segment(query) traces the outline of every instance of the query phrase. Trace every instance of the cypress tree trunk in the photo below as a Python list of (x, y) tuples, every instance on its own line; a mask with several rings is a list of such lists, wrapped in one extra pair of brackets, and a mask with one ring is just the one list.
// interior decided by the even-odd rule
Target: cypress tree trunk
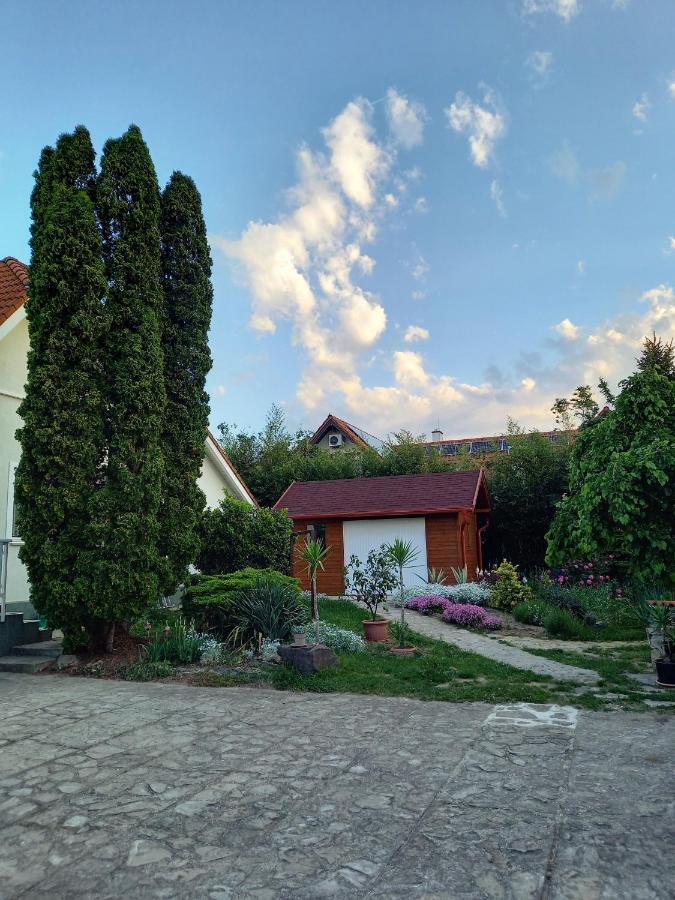
[(104, 642), (111, 623), (134, 619), (158, 599), (160, 587), (159, 528), (158, 516), (162, 474), (161, 434), (165, 402), (160, 320), (162, 303), (160, 276), (160, 196), (153, 163), (138, 127), (132, 125), (122, 137), (105, 143), (97, 189), (97, 200), (108, 283), (107, 313), (109, 321), (103, 356), (107, 396), (105, 473), (96, 500), (96, 525), (98, 541), (96, 594), (92, 601), (99, 642)]
[(45, 148), (41, 156), (32, 197), (31, 258), (26, 312), (30, 339), (26, 393), (18, 411), (24, 422), (17, 434), (22, 450), (15, 484), (23, 546), (19, 554), (29, 573), (32, 603), (53, 627), (62, 628), (72, 647), (80, 641), (92, 591), (90, 505), (100, 468), (104, 428), (104, 407), (101, 388), (100, 341), (104, 328), (104, 298), (106, 287), (100, 240), (92, 199), (95, 185), (94, 153), (87, 130), (79, 126), (72, 135), (62, 135), (54, 148)]
[(164, 565), (162, 588), (165, 594), (173, 593), (187, 575), (189, 564), (194, 563), (200, 550), (197, 529), (206, 500), (197, 483), (203, 462), (209, 411), (208, 396), (205, 391), (205, 381), (211, 365), (208, 337), (212, 308), (211, 263), (199, 193), (192, 179), (179, 172), (174, 172), (161, 197), (161, 250), (163, 297), (163, 332), (164, 378), (167, 402), (163, 423), (162, 440), (165, 466), (160, 513), (160, 552)]

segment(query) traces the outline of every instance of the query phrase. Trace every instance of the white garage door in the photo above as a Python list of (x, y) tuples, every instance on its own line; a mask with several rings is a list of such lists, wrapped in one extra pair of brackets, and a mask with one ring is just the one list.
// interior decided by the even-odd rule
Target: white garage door
[(374, 548), (378, 549), (383, 544), (390, 544), (397, 538), (411, 542), (417, 553), (414, 567), (404, 569), (403, 573), (405, 586), (419, 586), (421, 582), (417, 575), (421, 576), (426, 582), (427, 568), (425, 526), (425, 518), (394, 518), (352, 521), (343, 521), (344, 554), (345, 566), (352, 555), (357, 555), (364, 563), (370, 550)]

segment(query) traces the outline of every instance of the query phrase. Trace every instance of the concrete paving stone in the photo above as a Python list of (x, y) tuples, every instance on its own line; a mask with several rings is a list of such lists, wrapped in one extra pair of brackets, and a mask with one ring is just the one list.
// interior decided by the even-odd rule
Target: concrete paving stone
[(44, 725), (62, 710), (57, 745), (46, 731), (35, 740), (35, 724), (16, 729), (0, 753), (0, 888), (2, 900), (152, 898), (191, 900), (304, 900), (371, 897), (449, 898), (660, 900), (672, 874), (672, 860), (664, 851), (673, 841), (672, 752), (675, 718), (656, 713), (595, 713), (554, 706), (425, 703), (401, 698), (281, 693), (254, 689), (207, 689), (158, 684), (141, 685), (49, 676), (36, 678), (0, 674), (0, 693), (11, 697), (12, 708)]

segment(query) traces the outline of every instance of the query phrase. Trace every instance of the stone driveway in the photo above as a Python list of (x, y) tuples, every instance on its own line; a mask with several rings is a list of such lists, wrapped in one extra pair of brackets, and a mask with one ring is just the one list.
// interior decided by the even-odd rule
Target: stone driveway
[(19, 898), (259, 898), (551, 898), (644, 900), (671, 897), (675, 883), (674, 774), (675, 718), (657, 714), (589, 713), (568, 708), (429, 703), (403, 699), (339, 695), (294, 694), (244, 688), (223, 689), (0, 674), (0, 898)]

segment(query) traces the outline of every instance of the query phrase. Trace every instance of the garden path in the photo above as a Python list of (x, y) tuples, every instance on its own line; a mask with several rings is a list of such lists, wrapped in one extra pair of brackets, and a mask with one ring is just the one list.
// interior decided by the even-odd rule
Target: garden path
[(559, 681), (569, 681), (582, 684), (596, 684), (600, 679), (598, 672), (561, 663), (531, 654), (517, 647), (504, 644), (492, 638), (450, 625), (434, 617), (422, 615), (412, 610), (406, 610), (406, 620), (415, 631), (426, 636), (452, 644), (460, 649), (477, 653), (487, 658), (524, 670), (528, 670), (540, 675), (549, 676)]

